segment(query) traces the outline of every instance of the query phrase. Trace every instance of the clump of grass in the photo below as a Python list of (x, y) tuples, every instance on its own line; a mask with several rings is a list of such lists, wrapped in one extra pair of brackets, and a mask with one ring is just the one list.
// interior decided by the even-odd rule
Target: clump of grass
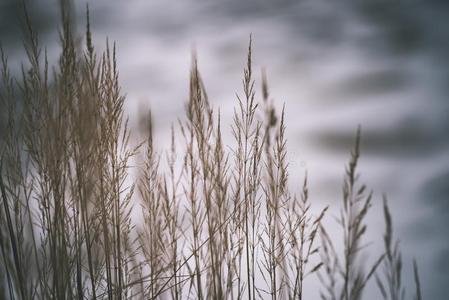
[[(341, 258), (323, 224), (327, 208), (322, 208), (317, 215), (312, 214), (306, 175), (300, 192), (289, 189), (285, 110), (278, 115), (269, 92), (266, 74), (262, 74), (262, 96), (259, 102), (252, 66), (252, 39), (250, 39), (243, 77), (243, 93), (238, 94), (232, 126), (234, 145), (226, 148), (222, 135), (220, 112), (215, 112), (200, 75), (197, 58), (193, 55), (186, 115), (171, 132), (171, 148), (158, 153), (155, 146), (151, 113), (145, 141), (133, 147), (124, 108), (125, 99), (120, 90), (115, 44), (106, 43), (106, 50), (98, 55), (93, 43), (88, 8), (84, 51), (76, 35), (69, 2), (61, 1), (60, 59), (50, 74), (46, 51), (42, 51), (38, 37), (24, 7), (28, 38), (25, 44), (29, 61), (18, 80), (10, 75), (6, 57), (2, 51), (0, 100), (7, 113), (1, 147), (0, 180), (1, 201), (0, 212), (1, 287), (2, 297), (12, 299), (157, 299), (161, 298), (230, 299), (303, 299), (308, 276), (318, 274), (324, 281), (323, 299), (360, 299), (365, 286), (380, 264), (384, 264), (384, 278), (376, 276), (384, 299), (396, 299), (402, 295), (400, 251), (392, 243), (391, 217), (385, 203), (386, 234), (384, 239), (386, 260), (382, 254), (365, 274), (358, 258), (366, 227), (364, 220), (371, 204), (371, 194), (366, 194), (364, 185), (358, 185), (356, 169), (359, 156), (360, 131), (346, 172), (340, 221), (343, 237), (344, 252)], [(136, 179), (130, 177), (132, 163), (137, 164)], [(421, 299), (418, 273), (416, 265), (417, 298)], [(177, 144), (179, 134), (183, 143)]]

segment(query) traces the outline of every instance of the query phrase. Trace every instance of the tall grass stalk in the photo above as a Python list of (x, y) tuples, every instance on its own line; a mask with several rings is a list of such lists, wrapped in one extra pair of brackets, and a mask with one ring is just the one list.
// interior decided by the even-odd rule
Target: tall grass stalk
[(366, 193), (366, 185), (358, 183), (357, 167), (360, 154), (360, 128), (358, 128), (354, 147), (347, 167), (343, 185), (342, 209), (338, 221), (343, 233), (343, 254), (341, 258), (333, 245), (334, 243), (324, 227), (321, 227), (322, 239), (322, 260), (326, 270), (320, 276), (325, 283), (325, 289), (322, 293), (322, 298), (327, 299), (340, 299), (344, 300), (355, 299), (361, 299), (363, 294), (364, 289), (369, 279), (374, 275), (377, 268), (385, 256), (381, 254), (370, 267), (367, 274), (364, 269), (364, 265), (359, 262), (360, 253), (364, 248), (362, 244), (366, 229), (365, 218), (371, 206), (372, 196), (372, 192)]

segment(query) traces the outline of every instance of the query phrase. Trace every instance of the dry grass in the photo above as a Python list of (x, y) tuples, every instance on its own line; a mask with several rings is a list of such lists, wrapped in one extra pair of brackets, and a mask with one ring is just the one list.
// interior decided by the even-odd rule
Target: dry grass
[[(359, 258), (366, 226), (364, 221), (371, 205), (371, 194), (357, 181), (360, 136), (358, 132), (344, 182), (340, 223), (343, 239), (342, 254), (334, 247), (334, 240), (321, 224), (327, 209), (312, 215), (306, 175), (301, 191), (289, 191), (284, 112), (277, 114), (270, 96), (266, 76), (262, 73), (261, 100), (258, 102), (252, 66), (252, 43), (251, 38), (243, 78), (243, 92), (238, 96), (232, 126), (235, 147), (228, 148), (222, 138), (220, 114), (215, 112), (208, 99), (195, 56), (192, 60), (189, 101), (186, 105), (186, 116), (172, 131), (172, 147), (159, 154), (154, 147), (151, 114), (148, 118), (148, 133), (145, 142), (133, 148), (123, 107), (125, 99), (120, 90), (115, 48), (108, 43), (104, 53), (97, 54), (92, 42), (88, 12), (84, 51), (75, 37), (69, 6), (61, 3), (61, 53), (58, 65), (50, 68), (46, 56), (25, 10), (28, 38), (25, 44), (28, 60), (20, 78), (12, 79), (3, 50), (0, 97), (5, 127), (2, 137), (0, 173), (1, 205), (0, 209), (1, 297), (12, 299), (258, 299), (303, 299), (308, 277), (318, 274), (323, 283), (322, 299), (361, 299), (367, 283), (381, 265), (384, 271), (375, 275), (383, 299), (404, 299), (401, 277), (402, 262), (399, 246), (392, 239), (392, 222), (386, 201), (384, 205), (386, 228), (384, 240), (385, 253), (376, 258), (366, 273)], [(134, 181), (130, 176), (131, 160), (138, 164), (138, 179)], [(418, 272), (414, 263), (417, 298), (421, 299)], [(174, 146), (179, 136), (185, 142), (180, 150)]]

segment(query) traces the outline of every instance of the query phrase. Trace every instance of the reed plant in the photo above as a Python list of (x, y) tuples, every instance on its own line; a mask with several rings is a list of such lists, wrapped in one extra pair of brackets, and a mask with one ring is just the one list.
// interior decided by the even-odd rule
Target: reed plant
[[(148, 115), (144, 142), (134, 142), (124, 110), (125, 99), (120, 88), (115, 43), (106, 42), (105, 52), (95, 50), (87, 9), (87, 24), (83, 42), (78, 38), (69, 1), (61, 1), (60, 56), (56, 66), (49, 66), (46, 50), (41, 45), (25, 6), (23, 8), (27, 39), (24, 44), (28, 59), (19, 78), (11, 75), (5, 53), (0, 48), (1, 62), (0, 102), (4, 129), (1, 136), (0, 181), (1, 200), (0, 211), (0, 298), (8, 299), (303, 299), (311, 276), (323, 282), (322, 299), (361, 299), (366, 284), (375, 275), (383, 299), (404, 299), (401, 275), (402, 260), (399, 247), (392, 240), (392, 219), (385, 201), (384, 207), (386, 228), (384, 239), (385, 253), (377, 256), (367, 272), (359, 258), (366, 227), (365, 220), (372, 203), (372, 195), (358, 182), (357, 167), (360, 151), (360, 130), (346, 171), (339, 222), (343, 238), (343, 249), (335, 249), (335, 238), (324, 228), (323, 221), (329, 215), (325, 206), (313, 214), (306, 173), (300, 191), (290, 190), (288, 170), (285, 109), (278, 114), (270, 94), (266, 74), (262, 71), (261, 92), (257, 94), (252, 59), (253, 47), (250, 39), (242, 83), (242, 92), (238, 93), (231, 128), (234, 140), (227, 144), (223, 138), (220, 111), (215, 109), (208, 97), (195, 53), (192, 58), (188, 101), (185, 107), (186, 116), (171, 127), (171, 149), (158, 151), (153, 136), (153, 116)], [(421, 299), (418, 271), (414, 263), (417, 299)], [(384, 272), (376, 272), (380, 265)]]

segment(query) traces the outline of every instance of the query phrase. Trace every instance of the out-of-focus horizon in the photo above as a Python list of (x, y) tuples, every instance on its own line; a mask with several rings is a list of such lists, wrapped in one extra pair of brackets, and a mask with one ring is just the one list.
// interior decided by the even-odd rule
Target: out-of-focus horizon
[[(420, 269), (424, 296), (428, 299), (444, 299), (449, 293), (449, 238), (449, 103), (448, 99), (449, 65), (449, 3), (442, 1), (389, 1), (385, 0), (345, 1), (310, 0), (290, 1), (227, 0), (203, 2), (191, 0), (173, 3), (156, 0), (130, 1), (89, 1), (93, 38), (100, 49), (107, 37), (117, 42), (119, 71), (123, 91), (127, 96), (127, 111), (133, 123), (139, 111), (151, 108), (155, 119), (155, 142), (167, 145), (171, 123), (184, 114), (184, 104), (188, 95), (188, 77), (192, 47), (198, 52), (199, 64), (212, 105), (221, 111), (223, 124), (230, 124), (233, 108), (236, 103), (235, 92), (241, 91), (241, 79), (249, 36), (253, 34), (255, 71), (257, 75), (264, 66), (267, 71), (271, 94), (279, 108), (285, 103), (291, 186), (300, 186), (299, 180), (307, 168), (311, 185), (311, 199), (321, 205), (336, 203), (340, 198), (342, 176), (357, 125), (362, 126), (362, 154), (360, 171), (362, 178), (375, 192), (374, 207), (370, 222), (374, 228), (369, 234), (374, 253), (382, 247), (383, 219), (381, 209), (381, 195), (384, 191), (390, 200), (396, 233), (400, 239), (404, 255), (405, 281), (412, 282), (411, 260), (416, 256)], [(23, 59), (20, 1), (4, 0), (0, 3), (0, 40), (13, 70), (18, 72)], [(28, 3), (31, 18), (51, 59), (57, 59), (58, 1), (42, 0)], [(83, 33), (85, 21), (85, 1), (75, 3), (79, 33)], [(377, 299), (378, 293), (373, 287), (366, 295), (368, 299)]]

